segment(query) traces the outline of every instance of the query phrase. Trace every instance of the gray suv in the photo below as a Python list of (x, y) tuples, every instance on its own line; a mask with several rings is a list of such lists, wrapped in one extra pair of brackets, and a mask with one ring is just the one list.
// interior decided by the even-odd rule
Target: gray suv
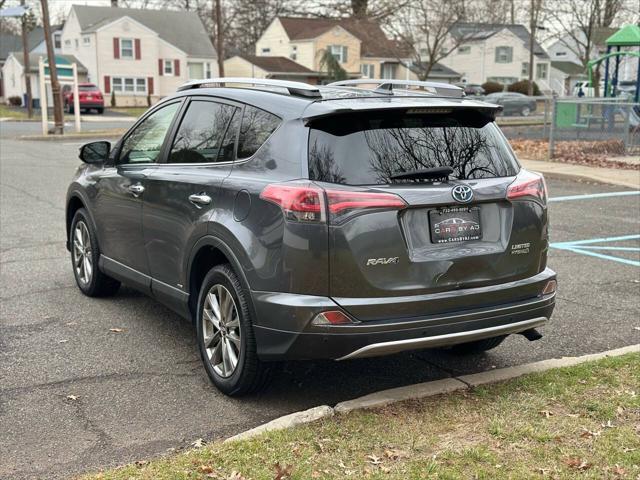
[(113, 148), (107, 141), (84, 144), (79, 155), (83, 161), (69, 186), (66, 209), (67, 243), (78, 288), (88, 296), (114, 295), (122, 282), (151, 296), (195, 323), (199, 348), (206, 371), (217, 388), (231, 396), (255, 391), (265, 385), (278, 361), (293, 359), (351, 359), (433, 347), (447, 347), (458, 353), (481, 352), (498, 346), (508, 334), (520, 333), (530, 340), (541, 337), (536, 328), (549, 321), (555, 302), (556, 274), (547, 267), (548, 225), (546, 187), (542, 176), (522, 169), (494, 120), (501, 107), (464, 98), (461, 89), (450, 85), (394, 80), (353, 80), (322, 86), (273, 80), (223, 78), (190, 82), (146, 112)]

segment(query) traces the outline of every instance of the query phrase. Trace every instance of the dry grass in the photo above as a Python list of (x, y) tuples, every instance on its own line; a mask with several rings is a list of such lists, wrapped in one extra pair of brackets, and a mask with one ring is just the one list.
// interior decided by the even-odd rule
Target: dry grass
[(396, 404), (382, 409), (356, 412), (290, 430), (269, 433), (251, 440), (229, 444), (213, 443), (197, 449), (142, 465), (132, 465), (86, 477), (93, 479), (244, 479), (386, 478), (401, 479), (435, 478), (440, 479), (524, 479), (541, 478), (564, 479), (640, 479), (640, 353), (563, 369), (555, 370), (469, 391)]

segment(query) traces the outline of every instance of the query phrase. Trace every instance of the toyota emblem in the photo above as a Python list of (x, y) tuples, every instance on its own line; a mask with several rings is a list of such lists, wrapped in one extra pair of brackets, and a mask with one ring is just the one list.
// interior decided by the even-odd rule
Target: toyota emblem
[(452, 196), (457, 202), (462, 203), (466, 203), (470, 202), (473, 198), (473, 190), (469, 186), (465, 185), (457, 185), (452, 188)]

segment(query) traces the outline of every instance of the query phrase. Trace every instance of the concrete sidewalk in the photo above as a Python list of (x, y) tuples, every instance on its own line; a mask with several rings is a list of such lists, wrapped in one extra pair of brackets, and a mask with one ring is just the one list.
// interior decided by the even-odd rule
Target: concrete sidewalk
[(546, 176), (581, 178), (587, 180), (623, 186), (635, 189), (640, 189), (640, 170), (626, 170), (611, 168), (604, 168), (545, 161), (533, 160), (522, 158), (518, 159), (526, 169), (542, 173)]

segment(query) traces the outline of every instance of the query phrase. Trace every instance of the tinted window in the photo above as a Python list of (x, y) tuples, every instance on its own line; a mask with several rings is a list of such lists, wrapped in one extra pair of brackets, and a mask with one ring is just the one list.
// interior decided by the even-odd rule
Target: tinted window
[(237, 158), (241, 159), (251, 157), (267, 139), (277, 127), (280, 121), (278, 117), (257, 108), (247, 106), (244, 111), (240, 133)]
[[(238, 108), (232, 106), (206, 101), (192, 101), (189, 106), (176, 135), (169, 158), (170, 163), (206, 163), (233, 160), (234, 147), (237, 130), (237, 122), (232, 122), (232, 118), (237, 115)], [(235, 125), (235, 128), (229, 128), (230, 125)]]
[(158, 109), (139, 124), (124, 141), (120, 154), (119, 163), (152, 163), (157, 161), (164, 139), (175, 115), (179, 107), (180, 103), (174, 103)]
[(463, 179), (473, 179), (510, 176), (517, 174), (517, 166), (505, 140), (493, 122), (478, 112), (468, 110), (450, 114), (410, 116), (406, 115), (380, 116), (373, 114), (365, 116), (349, 115), (324, 119), (314, 124), (310, 134), (309, 151), (309, 174), (311, 179), (336, 183), (356, 185), (388, 184), (393, 174), (438, 167), (450, 167), (454, 170), (450, 178)]
[(79, 85), (78, 88), (79, 91), (95, 91), (99, 89), (94, 85), (92, 84), (86, 84), (84, 85)]

